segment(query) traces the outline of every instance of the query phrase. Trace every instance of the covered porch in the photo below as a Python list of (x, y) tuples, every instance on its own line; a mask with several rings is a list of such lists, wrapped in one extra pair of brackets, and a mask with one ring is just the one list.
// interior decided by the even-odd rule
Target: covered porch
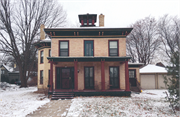
[[(99, 95), (120, 96), (130, 96), (129, 79), (128, 65), (128, 61), (131, 57), (48, 57), (48, 59), (50, 63), (50, 74), (49, 91), (50, 95), (54, 92), (73, 92), (75, 96), (86, 96)], [(86, 71), (90, 70), (91, 66), (93, 70), (93, 81), (92, 79), (93, 84), (88, 84), (88, 82), (91, 82), (91, 78), (90, 80), (86, 79)], [(114, 68), (117, 68), (118, 72), (118, 79), (113, 81), (113, 80), (110, 76), (110, 70), (116, 69)], [(65, 70), (67, 75), (63, 75)]]

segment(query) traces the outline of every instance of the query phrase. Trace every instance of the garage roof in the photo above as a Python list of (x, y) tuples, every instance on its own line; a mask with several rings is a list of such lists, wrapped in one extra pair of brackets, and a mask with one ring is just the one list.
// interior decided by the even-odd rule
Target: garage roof
[(167, 73), (167, 70), (163, 67), (158, 66), (154, 65), (150, 65), (150, 64), (140, 69), (140, 73)]

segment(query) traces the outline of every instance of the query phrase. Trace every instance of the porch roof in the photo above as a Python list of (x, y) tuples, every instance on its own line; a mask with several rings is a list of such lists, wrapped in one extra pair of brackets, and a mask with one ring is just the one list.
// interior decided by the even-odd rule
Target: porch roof
[(76, 60), (80, 62), (95, 62), (103, 60), (106, 61), (112, 61), (110, 62), (115, 61), (125, 61), (130, 59), (132, 58), (128, 56), (122, 57), (98, 57), (88, 56), (90, 57), (86, 56), (84, 57), (47, 57), (48, 60), (56, 62), (72, 62)]

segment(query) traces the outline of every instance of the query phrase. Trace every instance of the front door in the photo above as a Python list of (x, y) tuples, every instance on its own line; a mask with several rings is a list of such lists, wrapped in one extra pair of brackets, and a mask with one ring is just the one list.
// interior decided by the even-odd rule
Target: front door
[(130, 85), (135, 87), (136, 85), (137, 87), (136, 80), (136, 70), (134, 69), (130, 69), (129, 72), (129, 79)]
[(93, 52), (94, 54), (93, 49), (93, 41), (84, 41), (84, 55), (87, 56), (93, 56)]
[(56, 70), (57, 75), (56, 86), (57, 84), (56, 88), (59, 89), (70, 89), (74, 88), (74, 68), (57, 68), (57, 72)]

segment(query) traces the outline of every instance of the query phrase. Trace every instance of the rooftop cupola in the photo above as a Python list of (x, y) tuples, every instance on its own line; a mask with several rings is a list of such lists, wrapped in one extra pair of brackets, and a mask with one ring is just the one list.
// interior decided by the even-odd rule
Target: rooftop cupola
[(86, 13), (88, 14), (77, 15), (79, 16), (79, 22), (81, 23), (81, 27), (90, 27), (95, 26), (97, 15), (98, 14), (90, 14)]

